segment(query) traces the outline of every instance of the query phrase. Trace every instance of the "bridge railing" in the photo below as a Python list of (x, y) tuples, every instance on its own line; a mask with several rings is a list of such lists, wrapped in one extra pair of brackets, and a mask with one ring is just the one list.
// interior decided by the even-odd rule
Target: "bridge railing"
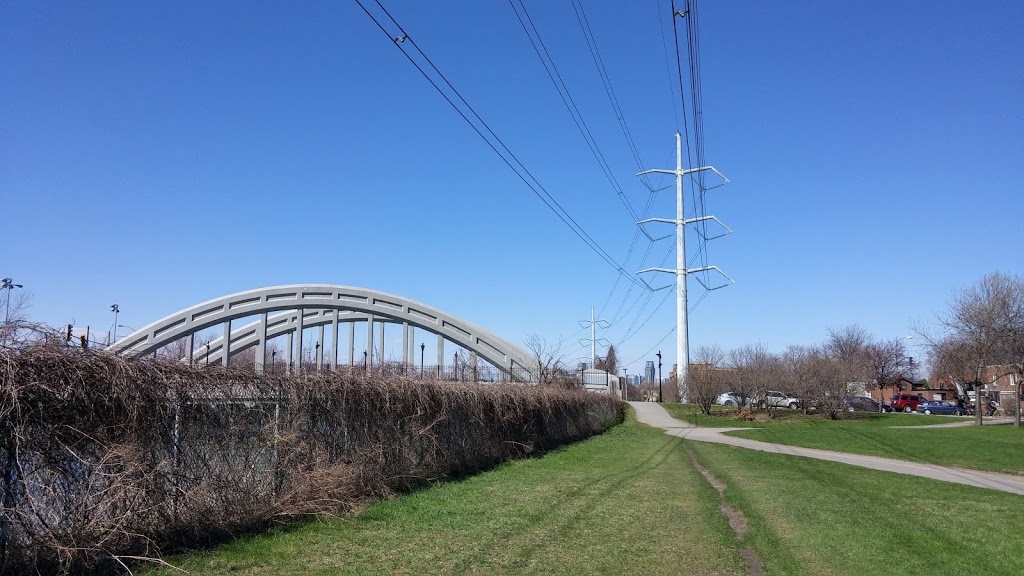
[[(449, 364), (445, 365), (429, 364), (422, 365), (397, 362), (387, 362), (383, 364), (367, 365), (360, 363), (352, 365), (345, 364), (335, 367), (334, 371), (358, 373), (378, 373), (400, 375), (416, 378), (462, 382), (495, 383), (515, 382), (522, 383), (537, 383), (540, 369), (515, 366), (503, 369), (488, 365)], [(540, 376), (540, 380), (546, 383), (573, 384), (582, 386), (584, 382), (583, 373), (559, 368), (545, 371)], [(240, 367), (244, 369), (275, 374), (284, 374), (299, 371), (298, 366), (280, 362), (261, 366), (246, 363)], [(315, 361), (308, 360), (301, 363), (301, 372), (306, 373), (332, 370), (327, 364), (317, 365)], [(219, 368), (220, 363), (213, 363), (210, 367)]]

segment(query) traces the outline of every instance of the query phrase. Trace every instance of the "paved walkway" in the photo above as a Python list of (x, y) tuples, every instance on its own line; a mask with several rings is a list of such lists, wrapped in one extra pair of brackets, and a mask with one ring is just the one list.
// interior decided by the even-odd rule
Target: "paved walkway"
[(1024, 477), (911, 462), (893, 459), (776, 444), (729, 436), (722, 433), (735, 430), (751, 430), (751, 428), (710, 428), (698, 427), (671, 417), (663, 407), (654, 402), (629, 402), (636, 414), (638, 421), (665, 430), (667, 434), (690, 440), (726, 444), (760, 451), (828, 460), (867, 468), (940, 480), (1024, 495)]

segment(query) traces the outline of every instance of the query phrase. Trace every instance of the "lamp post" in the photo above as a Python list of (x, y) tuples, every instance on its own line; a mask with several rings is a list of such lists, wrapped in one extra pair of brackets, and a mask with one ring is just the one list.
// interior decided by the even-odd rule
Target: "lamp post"
[(4, 338), (3, 343), (5, 347), (8, 339), (6, 334), (10, 331), (8, 326), (9, 322), (9, 311), (12, 292), (14, 288), (23, 288), (23, 285), (13, 283), (12, 277), (2, 278), (2, 285), (0, 285), (0, 289), (4, 289), (7, 290), (6, 307), (4, 327)]
[(421, 343), (421, 379), (424, 375), (424, 361), (425, 347), (425, 343)]
[(137, 331), (132, 327), (131, 326), (118, 324), (117, 327), (127, 329), (133, 332)]
[(662, 355), (660, 349), (656, 355), (658, 358), (658, 370), (659, 392), (659, 403), (663, 402), (662, 379)]
[(115, 303), (110, 306), (111, 311), (114, 313), (114, 322), (113, 335), (111, 343), (112, 344), (116, 342), (117, 326), (117, 319), (119, 312), (119, 305)]
[[(907, 357), (908, 360), (911, 383), (913, 386), (913, 359), (912, 355)], [(884, 414), (884, 396), (881, 396), (879, 402), (879, 412)], [(913, 335), (908, 335), (903, 338), (903, 340), (911, 340), (913, 337)], [(899, 382), (897, 380), (897, 385)]]

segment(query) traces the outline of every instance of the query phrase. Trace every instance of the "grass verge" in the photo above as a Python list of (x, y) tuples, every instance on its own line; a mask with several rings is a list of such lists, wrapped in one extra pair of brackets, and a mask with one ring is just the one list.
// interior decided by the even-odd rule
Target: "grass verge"
[(892, 413), (884, 414), (865, 413), (859, 412), (853, 413), (841, 412), (839, 421), (831, 421), (820, 414), (805, 414), (801, 411), (784, 408), (778, 408), (774, 418), (769, 418), (764, 410), (758, 410), (753, 413), (755, 420), (747, 421), (738, 419), (736, 407), (713, 406), (711, 415), (701, 414), (698, 406), (690, 404), (681, 404), (667, 403), (662, 405), (673, 417), (697, 426), (712, 427), (776, 428), (819, 423), (838, 423), (869, 427), (912, 426), (922, 426), (959, 420), (945, 417), (938, 420), (934, 417), (930, 418), (915, 414)]
[(745, 515), (750, 527), (745, 540), (759, 552), (767, 574), (894, 575), (929, 575), (959, 574), (1014, 575), (1024, 573), (1024, 556), (1015, 552), (1015, 543), (1024, 529), (1024, 497), (965, 486), (859, 468), (806, 458), (765, 453), (722, 445), (693, 442), (687, 443), (701, 462), (726, 484), (725, 499)]
[[(711, 415), (701, 415), (695, 405), (664, 404), (672, 416), (699, 426), (749, 428), (757, 428), (757, 431), (735, 431), (726, 434), (773, 443), (898, 459), (917, 462), (1020, 475), (1024, 475), (1024, 431), (1005, 425), (996, 425), (949, 428), (920, 428), (924, 426), (958, 421), (949, 417), (931, 417), (913, 414), (843, 414), (843, 419), (832, 421), (817, 415), (805, 415), (798, 411), (779, 409), (777, 418), (768, 420), (742, 421), (735, 417), (735, 410), (717, 406)], [(910, 428), (894, 428), (894, 426), (914, 426)]]
[[(170, 558), (169, 562), (193, 573), (265, 575), (275, 574), (582, 574), (671, 574), (728, 575), (745, 573), (736, 541), (718, 507), (719, 496), (692, 467), (679, 439), (668, 437), (658, 430), (637, 424), (631, 420), (595, 438), (559, 449), (541, 458), (512, 462), (459, 482), (449, 482), (373, 505), (349, 518), (324, 520), (237, 541), (208, 552)], [(177, 574), (167, 569), (150, 574)]]
[(901, 459), (911, 461), (1020, 475), (1024, 474), (1024, 431), (1005, 425), (974, 427), (921, 429), (909, 428), (900, 429), (851, 425), (841, 422), (818, 422), (800, 426), (778, 427), (755, 431), (736, 431), (728, 434), (774, 443)]

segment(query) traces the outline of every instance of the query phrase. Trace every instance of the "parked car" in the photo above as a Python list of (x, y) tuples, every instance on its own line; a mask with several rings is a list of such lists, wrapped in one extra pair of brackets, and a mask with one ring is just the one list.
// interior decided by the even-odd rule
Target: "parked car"
[(767, 391), (765, 398), (755, 398), (754, 401), (759, 407), (784, 407), (792, 409), (797, 409), (800, 404), (800, 399), (791, 397), (784, 393), (779, 391)]
[(898, 394), (892, 397), (891, 405), (894, 410), (909, 413), (916, 410), (921, 402), (925, 402), (927, 400), (920, 395), (902, 394)]
[(739, 395), (733, 392), (725, 392), (720, 394), (716, 397), (715, 404), (727, 406), (735, 406), (746, 405), (750, 403), (750, 397), (745, 397), (741, 399)]
[(964, 414), (964, 409), (952, 402), (940, 401), (925, 401), (919, 403), (917, 407), (917, 411), (926, 415), (937, 414), (946, 414), (960, 416)]
[(844, 403), (848, 412), (868, 412), (877, 413), (881, 411), (887, 413), (894, 411), (890, 405), (881, 405), (881, 410), (879, 403), (868, 397), (856, 396), (845, 396)]

